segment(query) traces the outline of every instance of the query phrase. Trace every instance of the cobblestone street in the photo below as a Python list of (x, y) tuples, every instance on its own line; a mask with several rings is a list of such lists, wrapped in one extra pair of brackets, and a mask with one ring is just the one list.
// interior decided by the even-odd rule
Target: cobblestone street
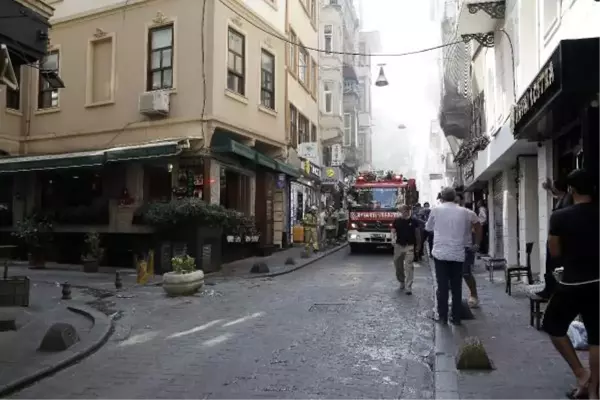
[(249, 280), (236, 279), (205, 287), (203, 293), (190, 298), (166, 299), (160, 287), (146, 287), (135, 290), (129, 295), (107, 299), (107, 306), (121, 313), (110, 341), (96, 353), (79, 363), (16, 394), (14, 398), (362, 398), (433, 398), (433, 323), (429, 318), (432, 307), (432, 284), (429, 269), (425, 264), (416, 267), (413, 297), (400, 292), (393, 273), (391, 254), (372, 254), (352, 256), (345, 249), (296, 272), (281, 277)]

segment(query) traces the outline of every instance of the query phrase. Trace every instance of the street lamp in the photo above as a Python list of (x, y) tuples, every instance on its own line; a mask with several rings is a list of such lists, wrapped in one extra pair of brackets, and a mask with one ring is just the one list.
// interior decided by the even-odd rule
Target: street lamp
[(389, 84), (385, 76), (383, 68), (386, 64), (378, 64), (378, 65), (380, 68), (379, 75), (375, 83), (376, 86), (381, 87), (388, 86)]

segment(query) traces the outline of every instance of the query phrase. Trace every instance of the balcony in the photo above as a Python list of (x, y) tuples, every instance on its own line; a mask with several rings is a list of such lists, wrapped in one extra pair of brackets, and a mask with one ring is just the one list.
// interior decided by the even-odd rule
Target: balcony
[(498, 20), (503, 20), (505, 17), (505, 1), (463, 0), (460, 7), (456, 25), (457, 34), (461, 36), (465, 41), (473, 40), (477, 41), (482, 47), (494, 47), (494, 33)]
[(357, 82), (352, 80), (344, 80), (344, 84), (343, 91), (344, 95), (351, 94), (358, 96), (360, 92), (359, 91), (359, 86)]

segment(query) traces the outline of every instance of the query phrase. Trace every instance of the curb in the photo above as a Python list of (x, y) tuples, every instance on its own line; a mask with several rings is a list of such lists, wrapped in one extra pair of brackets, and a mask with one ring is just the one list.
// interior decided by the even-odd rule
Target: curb
[[(435, 322), (434, 337), (435, 356), (434, 369), (434, 399), (460, 399), (458, 388), (458, 372), (455, 359), (456, 349), (454, 342), (453, 335), (449, 327), (445, 327)], [(434, 299), (434, 316), (437, 315), (437, 292), (438, 288), (435, 268), (433, 259), (429, 258), (429, 265), (433, 279)]]
[(90, 307), (80, 304), (76, 305), (67, 306), (67, 310), (81, 315), (93, 321), (93, 326), (88, 335), (90, 336), (90, 343), (70, 356), (51, 366), (42, 368), (32, 374), (18, 379), (5, 385), (0, 388), (0, 398), (4, 398), (62, 370), (80, 361), (95, 352), (107, 342), (114, 329), (112, 320), (104, 314)]
[(249, 279), (273, 277), (284, 275), (294, 272), (309, 265), (334, 253), (348, 246), (347, 242), (338, 246), (319, 254), (315, 257), (306, 261), (302, 264), (293, 267), (288, 270), (271, 273), (263, 274), (255, 276), (250, 276)]

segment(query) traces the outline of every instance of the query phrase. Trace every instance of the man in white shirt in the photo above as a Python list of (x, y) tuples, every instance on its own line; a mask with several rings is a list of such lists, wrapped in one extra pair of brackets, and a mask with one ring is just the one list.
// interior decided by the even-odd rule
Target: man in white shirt
[[(465, 259), (465, 248), (470, 245), (465, 234), (471, 228), (475, 229), (476, 243), (481, 241), (481, 224), (477, 216), (454, 203), (456, 196), (455, 190), (451, 188), (444, 188), (441, 193), (442, 204), (432, 209), (425, 228), (429, 232), (434, 232), (433, 252), (438, 288), (437, 294), (438, 322), (447, 323), (448, 319), (448, 297), (449, 289), (452, 293), (452, 315), (451, 322), (456, 325), (461, 325), (462, 284), (463, 266)], [(475, 251), (478, 246), (474, 246)]]

